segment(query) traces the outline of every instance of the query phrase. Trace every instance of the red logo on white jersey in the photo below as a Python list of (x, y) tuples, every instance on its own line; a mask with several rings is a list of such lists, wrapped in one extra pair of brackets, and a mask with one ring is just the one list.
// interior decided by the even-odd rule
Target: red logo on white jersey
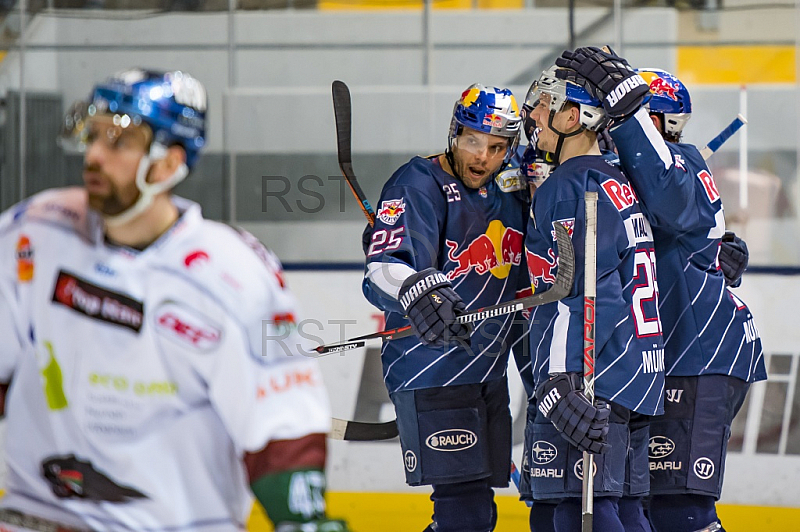
[(184, 259), (184, 263), (187, 268), (190, 268), (194, 265), (198, 265), (207, 262), (209, 259), (209, 255), (204, 251), (200, 250), (196, 250), (186, 255)]
[(704, 169), (697, 174), (703, 185), (708, 198), (713, 203), (719, 199), (720, 195), (712, 175), (709, 171)]
[(601, 184), (601, 186), (616, 207), (618, 211), (622, 211), (630, 207), (638, 201), (636, 196), (631, 186), (626, 183), (621, 183), (613, 179), (608, 179)]
[(296, 387), (303, 386), (316, 387), (318, 384), (315, 378), (315, 372), (310, 369), (302, 371), (292, 370), (278, 376), (271, 376), (267, 384), (258, 386), (257, 391), (257, 398), (262, 399), (270, 395), (282, 393)]
[(164, 304), (157, 312), (155, 319), (158, 331), (164, 333), (167, 337), (178, 340), (200, 350), (209, 350), (219, 343), (221, 336), (220, 329), (210, 324), (205, 320), (184, 308), (172, 303)]

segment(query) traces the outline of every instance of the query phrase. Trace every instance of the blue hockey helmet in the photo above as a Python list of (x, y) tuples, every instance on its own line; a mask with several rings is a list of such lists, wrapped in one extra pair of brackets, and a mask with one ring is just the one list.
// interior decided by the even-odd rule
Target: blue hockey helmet
[(140, 69), (131, 69), (116, 74), (94, 87), (88, 101), (75, 103), (65, 118), (63, 137), (78, 136), (85, 127), (85, 121), (95, 115), (109, 115), (116, 116), (115, 122), (125, 127), (129, 124), (138, 125), (144, 122), (151, 128), (153, 136), (152, 145), (165, 148), (177, 144), (181, 145), (186, 153), (186, 164), (190, 169), (197, 160), (206, 140), (206, 120), (207, 96), (204, 86), (189, 74), (181, 71), (162, 72)]
[(493, 87), (485, 87), (480, 84), (473, 84), (464, 91), (454, 106), (449, 133), (449, 141), (448, 145), (451, 151), (456, 138), (462, 132), (462, 128), (466, 127), (487, 134), (509, 138), (509, 146), (504, 161), (508, 161), (515, 150), (518, 142), (521, 123), (517, 101), (509, 89)]
[(689, 92), (681, 81), (670, 73), (660, 69), (646, 68), (636, 70), (642, 78), (649, 84), (651, 97), (645, 107), (651, 113), (659, 113), (664, 115), (664, 133), (676, 137), (680, 135), (691, 115), (691, 100)]
[[(107, 225), (120, 225), (126, 223), (146, 210), (152, 203), (155, 196), (171, 189), (183, 180), (196, 162), (205, 143), (206, 125), (207, 93), (202, 84), (190, 75), (182, 71), (160, 72), (141, 69), (131, 69), (116, 74), (94, 87), (88, 100), (76, 102), (66, 114), (61, 135), (62, 145), (73, 145), (84, 150), (90, 143), (90, 123), (95, 119), (108, 116), (117, 130), (130, 127), (147, 126), (152, 134), (148, 152), (141, 157), (136, 172), (135, 183), (140, 192), (139, 197), (131, 207), (116, 215), (103, 215)], [(180, 165), (170, 177), (160, 182), (150, 183), (146, 178), (153, 162), (164, 158), (168, 152), (168, 148), (176, 144), (182, 146), (186, 155), (186, 162)]]
[(551, 119), (554, 114), (562, 110), (566, 102), (573, 102), (579, 106), (580, 114), (580, 123), (585, 129), (596, 132), (606, 128), (609, 121), (600, 101), (595, 98), (581, 86), (573, 82), (556, 78), (557, 66), (553, 65), (542, 73), (539, 78), (530, 87), (523, 105), (526, 116), (538, 103), (543, 93), (550, 96), (549, 108)]

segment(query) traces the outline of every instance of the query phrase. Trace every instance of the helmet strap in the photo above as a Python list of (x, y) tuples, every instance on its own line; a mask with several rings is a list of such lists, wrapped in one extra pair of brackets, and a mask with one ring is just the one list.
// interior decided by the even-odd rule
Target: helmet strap
[(569, 137), (575, 136), (585, 130), (586, 128), (582, 123), (579, 128), (570, 133), (564, 133), (555, 128), (553, 124), (554, 117), (556, 112), (551, 110), (549, 114), (548, 123), (549, 128), (558, 135), (557, 147), (553, 153), (554, 159), (554, 168), (560, 164), (560, 158), (564, 140)]
[(166, 149), (162, 144), (152, 143), (150, 153), (140, 159), (136, 175), (136, 186), (140, 193), (139, 197), (132, 206), (118, 214), (104, 217), (107, 226), (114, 227), (122, 225), (130, 221), (143, 212), (152, 205), (154, 198), (159, 194), (173, 188), (187, 176), (189, 172), (188, 166), (182, 162), (172, 175), (164, 181), (157, 183), (147, 183), (147, 176), (153, 162), (162, 159), (166, 156)]

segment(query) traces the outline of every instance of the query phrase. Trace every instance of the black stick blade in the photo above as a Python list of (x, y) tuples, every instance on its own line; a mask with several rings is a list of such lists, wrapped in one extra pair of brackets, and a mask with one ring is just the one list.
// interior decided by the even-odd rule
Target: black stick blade
[(329, 436), (333, 439), (349, 441), (371, 441), (391, 439), (397, 437), (399, 433), (396, 420), (383, 423), (369, 423), (341, 420), (343, 419), (332, 418), (332, 428)]

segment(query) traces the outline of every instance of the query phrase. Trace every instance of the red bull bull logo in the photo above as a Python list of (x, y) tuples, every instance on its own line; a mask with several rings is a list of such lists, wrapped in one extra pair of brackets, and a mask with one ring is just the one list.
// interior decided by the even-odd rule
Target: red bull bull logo
[(406, 206), (403, 198), (400, 199), (383, 201), (377, 214), (377, 218), (384, 223), (390, 225), (394, 225), (402, 214), (405, 212)]
[(447, 273), (447, 278), (452, 281), (457, 278), (468, 274), (473, 270), (480, 275), (490, 273), (496, 277), (502, 279), (507, 277), (512, 266), (519, 265), (521, 261), (524, 237), (522, 232), (512, 228), (507, 228), (498, 220), (493, 220), (489, 225), (485, 233), (477, 237), (459, 252), (459, 243), (449, 240), (445, 241), (448, 251), (448, 259), (457, 265)]
[(557, 261), (552, 249), (548, 249), (549, 261), (548, 259), (526, 249), (526, 253), (527, 265), (532, 286), (538, 288), (540, 279), (544, 282), (553, 284), (555, 281), (555, 275), (553, 272), (557, 265)]
[(676, 95), (678, 88), (667, 81), (660, 77), (655, 77), (649, 84), (650, 91), (655, 95), (662, 96), (666, 96), (676, 101), (678, 99)]

